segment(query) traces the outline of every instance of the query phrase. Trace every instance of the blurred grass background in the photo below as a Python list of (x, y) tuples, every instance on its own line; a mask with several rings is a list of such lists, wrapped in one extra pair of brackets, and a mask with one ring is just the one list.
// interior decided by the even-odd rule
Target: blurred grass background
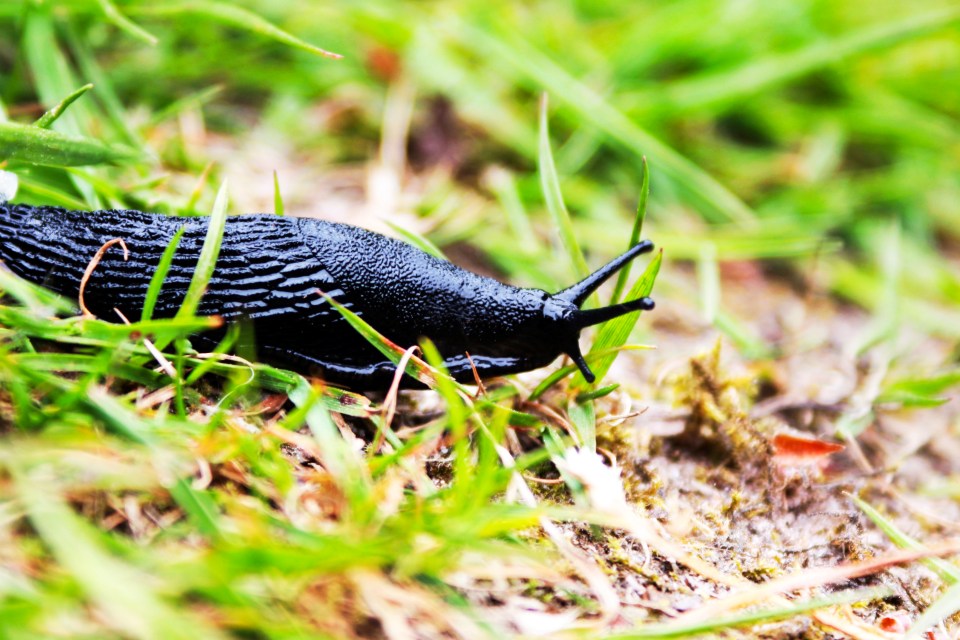
[[(457, 257), (515, 283), (554, 289), (575, 279), (579, 267), (559, 251), (558, 226), (546, 208), (538, 174), (538, 102), (546, 92), (554, 161), (577, 240), (593, 266), (627, 246), (646, 159), (652, 175), (644, 236), (655, 239), (675, 271), (696, 270), (696, 286), (665, 269), (655, 293), (712, 322), (749, 359), (779, 356), (780, 345), (757, 332), (747, 311), (727, 308), (725, 270), (748, 262), (806, 292), (831, 292), (872, 313), (871, 331), (854, 339), (853, 351), (881, 347), (888, 362), (909, 358), (918, 340), (935, 339), (939, 349), (937, 370), (903, 370), (870, 399), (934, 405), (958, 378), (960, 210), (960, 10), (951, 2), (846, 1), (500, 2), (161, 2), (100, 0), (8, 1), (0, 5), (0, 119), (27, 125), (89, 82), (94, 85), (56, 118), (51, 130), (107, 145), (82, 158), (29, 155), (24, 131), (3, 129), (0, 155), (21, 180), (19, 201), (83, 208), (128, 207), (184, 214), (210, 213), (220, 180), (230, 175), (234, 211), (273, 210), (274, 171), (287, 213), (333, 216), (369, 227), (384, 216)], [(460, 624), (479, 635), (493, 631), (445, 578), (466, 558), (508, 558), (522, 566), (530, 552), (516, 537), (543, 513), (489, 500), (506, 489), (512, 475), (497, 454), (509, 417), (495, 409), (457, 410), (412, 439), (392, 439), (393, 452), (357, 460), (315, 394), (281, 372), (267, 372), (267, 384), (298, 395), (300, 405), (270, 431), (245, 428), (258, 397), (218, 411), (203, 400), (221, 390), (196, 381), (177, 386), (178, 415), (166, 415), (164, 401), (144, 402), (143, 388), (110, 386), (122, 355), (140, 356), (121, 377), (151, 389), (164, 387), (125, 333), (110, 328), (46, 323), (52, 301), (8, 282), (4, 289), (19, 302), (5, 311), (3, 422), (19, 437), (3, 445), (0, 629), (10, 636), (214, 637), (232, 631), (252, 638), (358, 634), (407, 606), (442, 633)], [(484, 425), (475, 468), (454, 465), (451, 485), (435, 489), (415, 457), (419, 448), (475, 421)], [(323, 469), (291, 469), (275, 438), (310, 449), (294, 432), (306, 422), (320, 443)], [(94, 346), (68, 363), (32, 348), (33, 337)], [(165, 326), (172, 340), (196, 328), (187, 321)], [(188, 481), (214, 466), (213, 485)], [(848, 436), (866, 424), (847, 415)], [(540, 567), (531, 579), (552, 580)]]

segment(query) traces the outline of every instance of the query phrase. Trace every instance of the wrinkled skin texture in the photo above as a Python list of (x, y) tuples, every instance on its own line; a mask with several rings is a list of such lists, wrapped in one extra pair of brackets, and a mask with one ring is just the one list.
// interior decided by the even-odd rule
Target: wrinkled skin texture
[[(227, 217), (222, 246), (210, 284), (199, 306), (199, 315), (219, 315), (228, 323), (249, 322), (260, 359), (324, 378), (328, 382), (362, 390), (384, 389), (390, 385), (396, 367), (358, 334), (318, 292), (324, 291), (400, 346), (407, 348), (427, 336), (437, 345), (452, 375), (463, 382), (474, 380), (468, 352), (481, 378), (539, 368), (575, 346), (580, 329), (567, 321), (578, 307), (538, 289), (519, 289), (467, 271), (402, 242), (352, 226), (310, 219), (261, 215)], [(88, 309), (103, 320), (119, 320), (114, 307), (132, 321), (140, 317), (150, 281), (163, 252), (179, 227), (187, 226), (154, 310), (154, 317), (173, 317), (183, 300), (209, 225), (207, 218), (182, 218), (124, 210), (81, 212), (52, 207), (0, 204), (0, 258), (15, 274), (76, 300), (83, 272), (99, 248), (114, 238), (122, 238), (131, 252), (126, 262), (121, 247), (108, 249), (85, 287), (84, 300)]]

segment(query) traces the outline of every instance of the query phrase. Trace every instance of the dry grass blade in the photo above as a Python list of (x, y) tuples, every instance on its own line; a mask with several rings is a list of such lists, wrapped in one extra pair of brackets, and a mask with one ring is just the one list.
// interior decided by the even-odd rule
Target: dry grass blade
[(381, 427), (382, 431), (378, 434), (377, 438), (373, 445), (372, 451), (378, 451), (382, 443), (384, 433), (388, 430), (390, 430), (396, 410), (399, 387), (408, 364), (420, 349), (418, 346), (414, 345), (406, 350), (400, 359), (393, 380), (382, 405), (383, 423)]
[(761, 602), (798, 590), (818, 587), (872, 574), (890, 567), (904, 564), (927, 558), (948, 556), (960, 553), (960, 541), (951, 541), (923, 549), (896, 551), (885, 556), (869, 560), (832, 567), (821, 567), (802, 570), (759, 585), (746, 587), (727, 596), (713, 601), (700, 607), (681, 617), (682, 620), (701, 620), (726, 613), (741, 607)]
[[(162, 371), (173, 379), (177, 379), (178, 375), (173, 365), (169, 360), (153, 343), (149, 338), (144, 337), (143, 340), (144, 345), (153, 357), (158, 363)], [(118, 308), (113, 308), (114, 312), (118, 315), (124, 324), (130, 325), (130, 321), (126, 317)], [(81, 307), (83, 306), (81, 302)]]
[(88, 264), (82, 276), (79, 287), (78, 300), (79, 306), (83, 316), (90, 318), (96, 317), (87, 307), (85, 303), (84, 296), (87, 283), (106, 252), (111, 247), (118, 244), (123, 248), (125, 262), (129, 257), (129, 251), (125, 241), (121, 238), (115, 238), (103, 244), (97, 251)]

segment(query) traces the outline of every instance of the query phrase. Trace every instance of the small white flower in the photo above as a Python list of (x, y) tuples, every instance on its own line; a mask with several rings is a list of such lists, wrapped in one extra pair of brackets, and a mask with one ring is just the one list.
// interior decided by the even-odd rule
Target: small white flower
[(555, 461), (558, 468), (564, 473), (577, 480), (583, 486), (592, 507), (602, 512), (619, 513), (629, 509), (620, 475), (621, 471), (617, 465), (607, 466), (600, 455), (592, 451), (570, 447), (564, 453), (563, 458)]

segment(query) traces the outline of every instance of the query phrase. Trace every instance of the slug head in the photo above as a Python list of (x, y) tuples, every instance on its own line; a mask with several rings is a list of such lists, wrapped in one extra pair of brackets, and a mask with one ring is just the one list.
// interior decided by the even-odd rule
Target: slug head
[(580, 332), (585, 327), (595, 325), (634, 311), (653, 309), (655, 305), (651, 298), (646, 297), (596, 309), (584, 310), (579, 308), (593, 292), (608, 279), (639, 255), (652, 251), (654, 245), (649, 241), (643, 241), (574, 285), (547, 298), (544, 304), (543, 312), (545, 320), (551, 325), (551, 334), (558, 337), (561, 342), (558, 346), (565, 353), (570, 356), (588, 382), (593, 382), (595, 378), (580, 350), (578, 341)]

